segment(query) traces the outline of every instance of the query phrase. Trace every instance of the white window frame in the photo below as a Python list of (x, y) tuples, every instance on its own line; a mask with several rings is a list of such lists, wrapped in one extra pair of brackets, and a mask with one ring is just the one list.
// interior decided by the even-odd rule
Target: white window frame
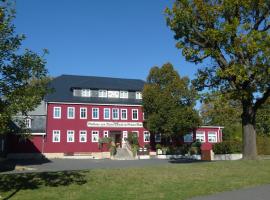
[[(61, 131), (59, 130), (53, 130), (52, 133), (53, 131), (52, 138), (52, 142), (55, 143), (60, 143), (61, 139)], [(57, 142), (55, 139), (55, 135), (58, 135), (59, 140)]]
[[(112, 119), (115, 120), (119, 120), (119, 109), (117, 108), (112, 108)], [(117, 117), (114, 117), (114, 110), (117, 110)]]
[(103, 98), (107, 98), (108, 96), (108, 91), (106, 90), (99, 90), (98, 93), (98, 97)]
[[(53, 107), (53, 118), (56, 119), (61, 119), (61, 107)], [(59, 109), (59, 116), (56, 116), (56, 109)]]
[[(184, 142), (189, 143), (193, 142), (193, 137), (194, 137), (192, 132), (190, 133), (188, 133), (183, 136), (183, 138)], [(189, 136), (189, 139), (191, 135), (191, 140), (186, 140), (185, 137), (186, 136)], [(187, 138), (188, 137), (186, 137), (186, 138)]]
[[(217, 132), (215, 131), (209, 131), (208, 134), (208, 142), (212, 143), (216, 143), (217, 141)], [(213, 138), (214, 135), (215, 140), (214, 141), (210, 141), (209, 139), (209, 135), (213, 135), (211, 137)]]
[[(102, 117), (105, 119), (110, 120), (110, 108), (104, 108), (103, 113), (104, 116)], [(106, 109), (107, 110), (109, 114), (108, 118), (105, 118), (106, 114), (105, 116)]]
[[(92, 119), (99, 119), (99, 108), (94, 107), (93, 109), (92, 107)], [(97, 117), (94, 117), (94, 112), (95, 108), (97, 111)]]
[[(157, 143), (161, 142), (161, 133), (156, 133), (155, 136), (155, 142), (159, 142)], [(160, 139), (158, 141), (157, 137), (158, 139), (157, 135), (158, 135)]]
[[(138, 120), (139, 119), (139, 115), (138, 117), (139, 113), (138, 109), (132, 109), (132, 120)], [(137, 118), (134, 118), (133, 112), (136, 111), (137, 111)]]
[[(80, 107), (80, 119), (87, 119), (87, 107)], [(82, 112), (83, 109), (85, 109), (85, 117), (82, 117), (82, 114), (81, 116)]]
[[(142, 132), (145, 134), (143, 134), (144, 138), (144, 142), (149, 142), (150, 142), (150, 133), (151, 132), (147, 131)], [(149, 134), (149, 140), (147, 141), (146, 138), (146, 132), (148, 136)]]
[(136, 99), (142, 99), (142, 93), (140, 91), (136, 91), (135, 95), (136, 97)]
[(109, 90), (108, 93), (108, 98), (119, 98), (120, 92), (116, 90)]
[[(91, 133), (91, 139), (92, 143), (97, 143), (99, 140), (99, 131), (95, 130), (94, 129)], [(98, 136), (97, 137), (97, 139), (95, 142), (94, 137), (95, 139), (94, 135)]]
[(81, 92), (81, 96), (84, 97), (91, 97), (91, 90), (89, 89), (82, 89)]
[(201, 142), (206, 142), (205, 135), (205, 131), (196, 131), (196, 140), (199, 140)]
[[(126, 109), (121, 109), (121, 120), (127, 120), (128, 116), (128, 110)], [(123, 113), (124, 110), (126, 113), (126, 117), (124, 119), (122, 114)]]
[[(75, 119), (75, 107), (67, 107), (67, 119)], [(69, 115), (69, 111), (70, 109), (73, 110), (73, 116), (71, 116)]]
[[(67, 130), (67, 143), (70, 143), (75, 142), (75, 134), (74, 130)], [(73, 135), (72, 136), (71, 138), (73, 139), (70, 141), (69, 141), (69, 135)], [(70, 133), (71, 133), (72, 134), (70, 134)]]
[(28, 117), (24, 119), (25, 127), (25, 128), (30, 129), (31, 129), (32, 125), (32, 121), (30, 117)]
[[(80, 130), (79, 133), (79, 141), (82, 143), (86, 143), (87, 141), (87, 131), (85, 130)], [(82, 135), (85, 139), (83, 142), (82, 139)]]
[(108, 130), (104, 130), (103, 133), (103, 138), (108, 138), (109, 136), (109, 131)]
[(128, 99), (128, 91), (120, 91), (120, 98)]

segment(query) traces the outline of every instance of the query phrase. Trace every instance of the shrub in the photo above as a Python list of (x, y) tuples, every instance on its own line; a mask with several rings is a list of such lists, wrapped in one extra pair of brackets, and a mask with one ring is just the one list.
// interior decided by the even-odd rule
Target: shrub
[(157, 149), (161, 149), (162, 148), (161, 144), (156, 144), (155, 148)]
[(242, 143), (238, 141), (224, 141), (220, 143), (218, 143), (213, 145), (213, 150), (215, 154), (226, 154), (237, 153), (241, 153), (242, 151)]
[(145, 148), (148, 150), (151, 148), (150, 144), (145, 144), (144, 147)]
[(258, 135), (257, 138), (257, 150), (259, 155), (270, 155), (270, 137), (266, 135)]

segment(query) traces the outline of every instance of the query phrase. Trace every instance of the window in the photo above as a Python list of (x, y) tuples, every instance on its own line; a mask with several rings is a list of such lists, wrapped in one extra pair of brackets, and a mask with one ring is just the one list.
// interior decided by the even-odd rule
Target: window
[(87, 108), (80, 108), (80, 119), (86, 119), (87, 117)]
[(73, 107), (68, 107), (67, 110), (67, 118), (70, 119), (74, 119), (75, 117), (75, 108)]
[(60, 130), (53, 130), (53, 142), (60, 142)]
[(132, 131), (132, 134), (135, 134), (137, 137), (138, 139), (139, 135), (139, 131)]
[(87, 132), (85, 131), (80, 131), (80, 142), (87, 142)]
[(112, 118), (115, 120), (119, 119), (119, 109), (113, 108), (112, 111)]
[(25, 124), (25, 128), (30, 129), (31, 127), (31, 118), (26, 118), (24, 122)]
[(184, 137), (184, 142), (193, 142), (193, 133), (187, 133), (189, 134), (185, 134)]
[(127, 100), (128, 96), (128, 91), (120, 91), (120, 98), (126, 98)]
[(144, 131), (144, 142), (150, 142), (150, 133), (148, 131)]
[(208, 132), (208, 142), (214, 143), (217, 142), (217, 132), (211, 131), (212, 132)]
[(62, 118), (61, 117), (61, 107), (54, 107), (53, 110), (53, 118), (58, 119)]
[(92, 119), (99, 119), (99, 108), (92, 108)]
[(99, 132), (97, 131), (92, 131), (92, 142), (98, 142), (99, 138)]
[(108, 97), (111, 98), (119, 98), (119, 91), (108, 91)]
[(72, 130), (68, 130), (67, 133), (67, 142), (74, 142), (74, 131)]
[(132, 120), (138, 120), (138, 109), (132, 109)]
[(127, 109), (121, 109), (121, 119), (123, 120), (127, 120)]
[(197, 131), (196, 134), (196, 140), (200, 141), (201, 142), (205, 142), (205, 132), (201, 131)]
[(107, 90), (99, 90), (98, 94), (100, 98), (101, 97), (106, 98), (107, 96)]
[(104, 108), (104, 119), (110, 119), (110, 108)]
[(161, 142), (161, 133), (157, 133), (156, 135), (155, 133), (155, 142)]
[(136, 99), (142, 99), (142, 93), (137, 91), (136, 94)]
[(83, 89), (81, 90), (82, 94), (81, 92), (82, 96), (83, 97), (90, 97), (91, 95), (91, 90), (89, 89)]
[(103, 134), (104, 139), (105, 138), (109, 137), (109, 131), (104, 131)]

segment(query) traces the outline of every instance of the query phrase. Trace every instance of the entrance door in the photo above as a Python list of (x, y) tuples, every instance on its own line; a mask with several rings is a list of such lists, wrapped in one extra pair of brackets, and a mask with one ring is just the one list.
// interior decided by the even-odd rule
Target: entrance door
[(116, 133), (115, 136), (115, 143), (117, 148), (121, 148), (122, 146), (122, 137), (121, 133)]

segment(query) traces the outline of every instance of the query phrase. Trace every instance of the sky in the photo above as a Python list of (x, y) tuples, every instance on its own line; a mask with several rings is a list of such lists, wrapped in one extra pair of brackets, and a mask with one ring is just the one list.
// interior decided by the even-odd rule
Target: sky
[(172, 6), (173, 0), (75, 0), (16, 0), (16, 10), (17, 14), (14, 22), (17, 33), (26, 35), (26, 39), (23, 43), (23, 48), (27, 48), (42, 54), (42, 49), (48, 49), (49, 53), (46, 57), (49, 75), (54, 77), (63, 74), (86, 75), (97, 76), (141, 79), (145, 80), (151, 67), (156, 66), (161, 66), (168, 62), (172, 63), (181, 76), (188, 76), (192, 79), (197, 70), (198, 66), (187, 62), (181, 54), (181, 51), (175, 47), (176, 42), (173, 37), (173, 33), (166, 24), (164, 9)]

